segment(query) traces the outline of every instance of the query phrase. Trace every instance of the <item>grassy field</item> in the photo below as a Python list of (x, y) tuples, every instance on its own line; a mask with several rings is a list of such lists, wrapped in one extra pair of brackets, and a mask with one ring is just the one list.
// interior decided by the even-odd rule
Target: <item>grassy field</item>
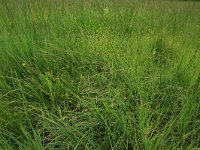
[(81, 150), (85, 149), (90, 150), (136, 150), (169, 150), (182, 149), (195, 150), (200, 149), (200, 3), (195, 1), (135, 0), (0, 0), (0, 150), (38, 150), (47, 149), (70, 150), (74, 149)]

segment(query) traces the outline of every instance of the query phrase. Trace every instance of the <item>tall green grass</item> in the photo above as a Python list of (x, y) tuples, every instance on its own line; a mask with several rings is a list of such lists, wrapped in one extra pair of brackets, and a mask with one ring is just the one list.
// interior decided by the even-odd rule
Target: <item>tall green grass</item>
[(120, 149), (145, 149), (149, 150), (158, 149), (191, 149), (200, 148), (200, 45), (200, 3), (192, 1), (163, 1), (103, 0), (16, 0), (0, 0), (0, 149), (25, 149), (29, 150), (52, 149)]

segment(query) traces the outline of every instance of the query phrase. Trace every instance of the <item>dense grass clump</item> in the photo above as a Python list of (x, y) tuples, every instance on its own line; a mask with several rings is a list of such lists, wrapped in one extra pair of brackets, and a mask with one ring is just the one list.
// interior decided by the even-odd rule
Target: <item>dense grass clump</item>
[(200, 3), (192, 1), (164, 1), (158, 0), (154, 1), (114, 0), (45, 0), (41, 1), (37, 0), (0, 0), (0, 149), (38, 150), (43, 149), (111, 149), (116, 150), (145, 149), (149, 150), (158, 149), (191, 149), (200, 148), (200, 21)]

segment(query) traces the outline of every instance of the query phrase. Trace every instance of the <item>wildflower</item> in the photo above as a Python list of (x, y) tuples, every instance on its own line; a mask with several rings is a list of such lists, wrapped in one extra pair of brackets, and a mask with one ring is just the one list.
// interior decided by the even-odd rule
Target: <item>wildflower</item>
[(25, 67), (27, 65), (24, 63), (22, 63), (22, 66)]

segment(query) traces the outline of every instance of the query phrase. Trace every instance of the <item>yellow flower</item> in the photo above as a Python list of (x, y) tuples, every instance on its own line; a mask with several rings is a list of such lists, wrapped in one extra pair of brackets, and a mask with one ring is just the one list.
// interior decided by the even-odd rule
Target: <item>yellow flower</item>
[(21, 65), (25, 67), (27, 65), (25, 63), (21, 63), (23, 64)]

